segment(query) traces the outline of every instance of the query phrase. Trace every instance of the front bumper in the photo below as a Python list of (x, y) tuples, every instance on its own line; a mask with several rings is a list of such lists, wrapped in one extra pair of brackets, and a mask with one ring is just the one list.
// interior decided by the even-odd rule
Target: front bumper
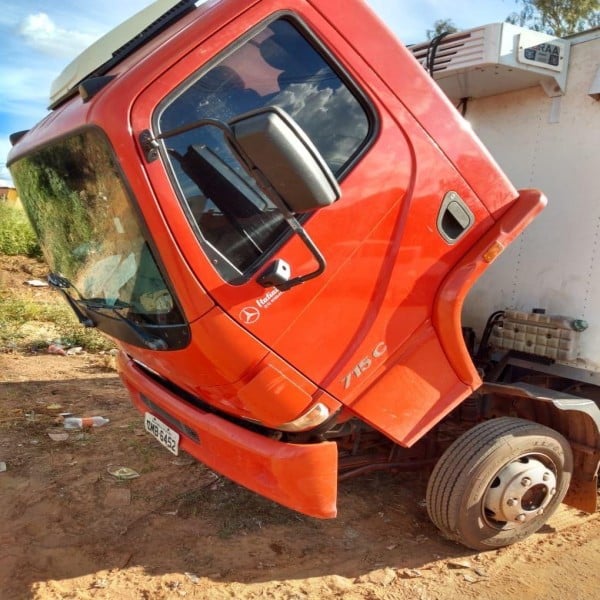
[(119, 357), (119, 371), (137, 409), (143, 413), (150, 412), (180, 433), (180, 448), (215, 471), (259, 494), (292, 509), (310, 516), (322, 518), (332, 518), (336, 516), (337, 482), (337, 447), (334, 442), (324, 442), (312, 444), (291, 444), (274, 440), (248, 430), (219, 416), (201, 411), (158, 383), (147, 375), (131, 360), (121, 353)]

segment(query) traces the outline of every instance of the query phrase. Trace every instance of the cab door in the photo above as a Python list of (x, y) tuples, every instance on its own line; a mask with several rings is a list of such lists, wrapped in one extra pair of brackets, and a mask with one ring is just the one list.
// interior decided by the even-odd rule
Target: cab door
[[(240, 325), (315, 384), (350, 405), (367, 382), (420, 331), (431, 330), (432, 305), (442, 280), (480, 231), (490, 225), (489, 214), (433, 142), (354, 49), (309, 3), (288, 1), (286, 14), (274, 13), (278, 2), (259, 2), (177, 63), (144, 93), (134, 109), (134, 122), (150, 119), (153, 132), (162, 136), (161, 157), (172, 193), (160, 198), (175, 238), (192, 269), (217, 304)], [(251, 110), (272, 105), (282, 108), (304, 129), (338, 180), (343, 195), (335, 204), (300, 218), (304, 228), (324, 256), (327, 264), (324, 274), (286, 292), (258, 284), (259, 275), (277, 259), (286, 262), (293, 278), (316, 269), (315, 259), (231, 153), (220, 125)], [(157, 189), (165, 186), (164, 175), (156, 167), (149, 171)], [(216, 179), (210, 175), (216, 168), (222, 174)], [(452, 198), (454, 214), (446, 214)]]

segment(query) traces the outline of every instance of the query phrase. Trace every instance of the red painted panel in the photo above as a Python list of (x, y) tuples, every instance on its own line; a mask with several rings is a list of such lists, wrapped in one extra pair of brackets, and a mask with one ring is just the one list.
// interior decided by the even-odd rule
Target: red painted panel
[(282, 443), (239, 427), (215, 415), (205, 413), (186, 404), (174, 395), (142, 375), (135, 365), (120, 355), (120, 372), (138, 410), (154, 412), (143, 403), (141, 393), (149, 398), (154, 404), (177, 420), (195, 431), (200, 441), (195, 441), (181, 432), (180, 448), (211, 468), (248, 488), (289, 508), (314, 517), (331, 518), (336, 516), (337, 480), (337, 445), (333, 442), (324, 442), (317, 444), (292, 444)]

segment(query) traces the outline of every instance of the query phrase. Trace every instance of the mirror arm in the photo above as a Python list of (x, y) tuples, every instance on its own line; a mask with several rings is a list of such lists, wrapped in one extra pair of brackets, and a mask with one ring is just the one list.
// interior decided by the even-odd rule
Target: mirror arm
[(312, 240), (304, 228), (270, 184), (268, 180), (258, 168), (254, 167), (250, 171), (251, 175), (256, 182), (263, 193), (270, 198), (282, 215), (294, 233), (297, 234), (313, 256), (317, 263), (317, 268), (313, 271), (293, 278), (285, 282), (273, 285), (282, 292), (290, 289), (322, 274), (326, 267), (326, 262), (324, 256)]
[(234, 139), (233, 133), (230, 127), (225, 123), (216, 119), (200, 119), (176, 128), (166, 131), (154, 136), (146, 129), (146, 137), (147, 142), (155, 143), (159, 140), (170, 138), (186, 132), (206, 126), (211, 126), (222, 130), (229, 140)]
[(293, 287), (301, 284), (322, 274), (326, 267), (326, 262), (324, 257), (318, 248), (314, 243), (306, 231), (294, 216), (290, 215), (283, 215), (286, 221), (307, 247), (315, 259), (318, 265), (316, 269), (308, 273), (293, 278), (288, 281), (275, 286), (278, 290), (285, 291)]
[[(145, 130), (140, 134), (139, 139), (140, 144), (146, 158), (147, 162), (151, 162), (158, 157), (159, 145), (159, 140), (166, 140), (170, 138), (195, 129), (208, 126), (215, 127), (221, 131), (232, 149), (237, 155), (241, 161), (242, 165), (247, 171), (252, 176), (256, 169), (251, 159), (237, 141), (235, 137), (232, 129), (228, 124), (218, 120), (209, 118), (195, 121), (171, 130), (166, 131), (154, 136), (149, 130)], [(260, 181), (264, 181), (264, 176)]]

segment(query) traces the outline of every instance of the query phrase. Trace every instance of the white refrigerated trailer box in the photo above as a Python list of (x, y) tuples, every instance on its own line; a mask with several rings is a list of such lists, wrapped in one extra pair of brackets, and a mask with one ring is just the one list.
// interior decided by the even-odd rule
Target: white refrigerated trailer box
[(513, 351), (510, 363), (539, 372), (600, 385), (600, 28), (561, 39), (502, 23), (490, 25), (446, 36), (434, 42), (412, 46), (413, 53), (432, 74), (449, 98), (459, 109), (517, 188), (540, 188), (548, 198), (548, 206), (515, 243), (502, 254), (478, 282), (467, 299), (463, 312), (463, 325), (473, 327), (480, 339), (489, 317), (496, 311), (506, 311), (498, 325), (490, 328), (491, 342), (500, 349)]

